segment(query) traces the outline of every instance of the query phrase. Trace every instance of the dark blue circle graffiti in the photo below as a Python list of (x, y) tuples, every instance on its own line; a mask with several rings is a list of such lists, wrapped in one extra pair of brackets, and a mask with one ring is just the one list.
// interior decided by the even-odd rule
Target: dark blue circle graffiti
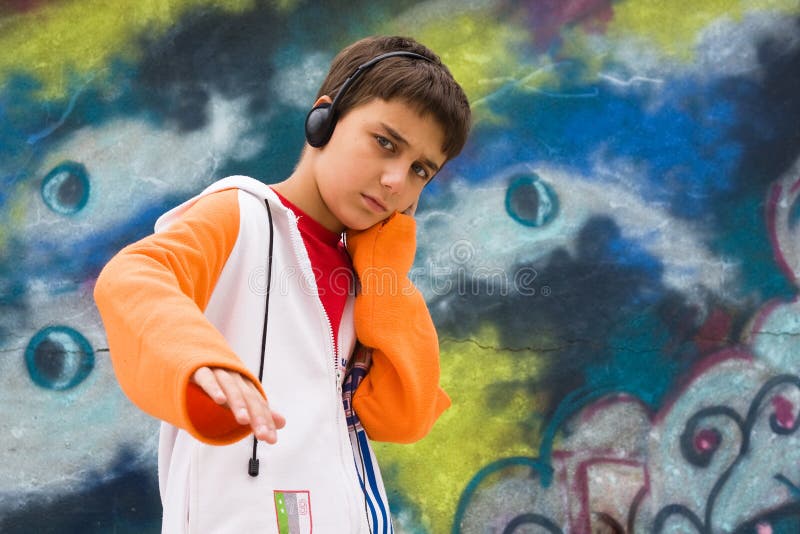
[(71, 161), (65, 161), (56, 166), (44, 177), (41, 187), (41, 195), (46, 205), (55, 212), (64, 215), (72, 215), (80, 211), (87, 204), (90, 188), (88, 173), (84, 165)]
[(549, 224), (557, 216), (559, 207), (557, 195), (550, 185), (541, 180), (537, 174), (533, 173), (514, 176), (507, 190), (505, 198), (505, 207), (508, 214), (515, 220), (521, 224), (532, 227), (540, 227)]
[(65, 390), (73, 387), (82, 382), (91, 372), (94, 366), (94, 353), (91, 346), (84, 336), (72, 328), (64, 326), (51, 326), (41, 330), (33, 336), (26, 349), (25, 354), (26, 363), (31, 379), (38, 385), (44, 388), (55, 390)]

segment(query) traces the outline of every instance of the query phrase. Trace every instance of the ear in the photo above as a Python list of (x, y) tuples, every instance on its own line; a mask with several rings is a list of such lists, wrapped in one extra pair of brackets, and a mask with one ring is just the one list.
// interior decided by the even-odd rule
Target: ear
[(332, 99), (327, 95), (321, 95), (316, 101), (312, 107), (313, 109), (321, 104), (328, 104), (328, 105), (332, 104)]
[(323, 95), (317, 99), (315, 105), (311, 108), (306, 117), (305, 126), (306, 141), (312, 147), (317, 148), (321, 148), (327, 143), (331, 136), (335, 125), (335, 118), (332, 113), (332, 101), (328, 95)]

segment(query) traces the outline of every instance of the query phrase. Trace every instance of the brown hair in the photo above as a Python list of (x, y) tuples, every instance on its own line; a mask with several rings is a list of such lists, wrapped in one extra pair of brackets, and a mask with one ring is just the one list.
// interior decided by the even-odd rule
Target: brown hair
[(448, 160), (458, 155), (466, 142), (470, 127), (471, 115), (468, 100), (463, 90), (437, 55), (423, 45), (411, 38), (395, 36), (376, 36), (362, 39), (343, 49), (334, 59), (317, 96), (327, 95), (334, 98), (346, 79), (354, 73), (359, 66), (379, 55), (394, 51), (408, 51), (424, 56), (431, 61), (400, 56), (383, 59), (369, 69), (350, 87), (337, 104), (337, 113), (340, 118), (353, 108), (376, 98), (385, 100), (398, 99), (406, 102), (424, 116), (431, 114), (444, 130), (445, 138), (442, 149)]

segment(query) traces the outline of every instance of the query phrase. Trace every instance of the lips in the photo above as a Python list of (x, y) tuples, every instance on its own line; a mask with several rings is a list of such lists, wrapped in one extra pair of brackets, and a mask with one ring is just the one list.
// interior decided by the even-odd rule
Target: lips
[(362, 197), (369, 208), (377, 213), (383, 213), (387, 211), (386, 205), (378, 199), (369, 195), (363, 194), (362, 193)]

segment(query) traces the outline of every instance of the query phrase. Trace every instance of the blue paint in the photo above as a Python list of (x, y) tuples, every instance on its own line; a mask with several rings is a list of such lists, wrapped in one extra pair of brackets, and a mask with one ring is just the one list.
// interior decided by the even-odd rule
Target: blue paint
[(555, 439), (558, 432), (569, 418), (575, 415), (583, 408), (591, 404), (604, 396), (621, 392), (613, 387), (597, 388), (587, 387), (574, 389), (567, 394), (559, 405), (543, 430), (539, 451), (538, 461), (548, 469), (540, 471), (542, 487), (549, 487), (552, 482), (553, 471), (552, 466), (552, 455)]
[[(665, 349), (680, 339), (670, 327), (659, 319), (657, 306), (667, 295), (662, 283), (663, 265), (636, 242), (624, 238), (614, 222), (605, 218), (596, 218), (587, 223), (578, 240), (580, 263), (589, 265), (594, 276), (585, 277), (564, 266), (553, 266), (569, 280), (576, 280), (574, 291), (591, 295), (576, 302), (571, 314), (565, 320), (590, 322), (571, 335), (594, 340), (589, 344), (581, 344), (581, 351), (592, 350), (591, 355), (566, 353), (558, 355), (553, 363), (557, 372), (569, 359), (580, 362), (578, 369), (570, 367), (569, 374), (580, 374), (582, 385), (565, 393), (558, 404), (543, 431), (539, 452), (540, 461), (549, 464), (556, 435), (568, 419), (593, 402), (606, 395), (624, 392), (636, 397), (651, 409), (656, 409), (684, 370), (683, 361), (691, 360), (693, 347), (678, 344), (677, 348)], [(543, 476), (542, 484), (546, 486), (552, 481)], [(564, 331), (569, 333), (570, 325), (564, 324)], [(562, 380), (567, 380), (567, 376), (555, 374)]]
[(90, 192), (89, 174), (85, 166), (79, 163), (71, 161), (65, 161), (56, 166), (44, 177), (41, 187), (41, 194), (44, 202), (50, 209), (59, 214), (66, 215), (73, 215), (79, 212), (87, 203)]
[[(28, 284), (27, 272), (21, 271), (13, 260), (21, 246), (19, 240), (11, 239), (4, 248), (4, 255), (0, 257), (0, 317), (12, 317), (16, 320), (7, 322), (0, 320), (0, 347), (7, 347), (13, 333), (8, 327), (14, 325), (17, 320), (25, 320), (29, 305), (24, 297)], [(12, 261), (5, 260), (12, 257)]]
[(28, 170), (37, 162), (41, 153), (25, 142), (27, 135), (26, 131), (39, 121), (44, 121), (43, 107), (35, 103), (30, 94), (37, 89), (37, 83), (32, 78), (24, 76), (11, 76), (0, 89), (0, 210), (4, 207), (17, 185), (28, 177)]
[[(139, 116), (156, 117), (148, 112), (149, 100), (134, 92), (130, 81), (137, 71), (130, 65), (121, 61), (113, 61), (103, 72), (102, 81), (93, 80), (91, 74), (88, 81), (69, 74), (65, 83), (68, 97), (47, 101), (39, 100), (38, 93), (42, 84), (28, 74), (11, 75), (0, 88), (0, 208), (4, 207), (17, 186), (31, 179), (38, 180), (43, 177), (34, 175), (34, 171), (49, 151), (78, 128), (99, 124), (120, 116)], [(113, 93), (108, 92), (107, 87), (114, 87)]]
[[(790, 91), (776, 94), (744, 79), (718, 80), (687, 76), (666, 77), (660, 84), (609, 85), (605, 82), (586, 83), (586, 66), (577, 60), (559, 62), (554, 88), (530, 90), (517, 83), (508, 84), (485, 101), (505, 124), (478, 123), (461, 159), (449, 163), (423, 196), (447, 195), (446, 180), (458, 177), (477, 184), (520, 162), (558, 166), (586, 180), (601, 182), (609, 178), (594, 171), (595, 162), (628, 161), (640, 174), (630, 177), (642, 199), (702, 225), (711, 249), (740, 266), (742, 275), (729, 296), (736, 302), (743, 296), (754, 305), (770, 296), (796, 294), (775, 265), (763, 222), (763, 182), (776, 176), (754, 164), (751, 175), (741, 171), (742, 152), (760, 152), (766, 161), (775, 160), (778, 146), (796, 151), (796, 120), (780, 106), (759, 111), (762, 102), (797, 102), (791, 67), (774, 69)], [(267, 71), (255, 67), (272, 64), (268, 49), (331, 52), (374, 25), (407, 8), (407, 4), (389, 3), (368, 8), (295, 11), (285, 22), (276, 17), (200, 15), (180, 22), (164, 37), (155, 38), (151, 60), (159, 66), (164, 52), (176, 59), (154, 73), (175, 72), (175, 78), (153, 77), (147, 85), (137, 69), (114, 61), (109, 89), (89, 85), (81, 92), (80, 80), (69, 80), (66, 99), (47, 102), (36, 100), (36, 80), (18, 77), (0, 89), (0, 210), (20, 184), (43, 178), (32, 174), (49, 150), (79, 128), (126, 114), (146, 118), (166, 129), (171, 103), (181, 107), (184, 117), (204, 117), (203, 97), (184, 108), (182, 98), (173, 98), (182, 85), (190, 86), (187, 96), (206, 95), (208, 90), (232, 97), (246, 96), (268, 102), (267, 114), (252, 113), (254, 129), (266, 128), (270, 136), (264, 151), (247, 161), (223, 161), (219, 175), (244, 173), (272, 184), (290, 173), (302, 143), (302, 111), (276, 106)], [(575, 343), (553, 356), (552, 368), (565, 367), (547, 389), (558, 404), (543, 439), (541, 459), (508, 459), (483, 469), (467, 486), (455, 518), (456, 529), (470, 496), (480, 482), (506, 465), (530, 465), (543, 482), (551, 476), (550, 455), (556, 434), (569, 417), (602, 395), (626, 390), (656, 407), (692, 357), (692, 347), (680, 328), (670, 328), (658, 311), (668, 299), (685, 300), (663, 288), (661, 262), (612, 227), (591, 221), (576, 241), (578, 256), (557, 262), (568, 254), (558, 250), (538, 269), (560, 293), (559, 300), (518, 300), (494, 321), (512, 323), (524, 343), (536, 329)], [(67, 291), (96, 274), (109, 257), (124, 245), (150, 233), (155, 218), (177, 202), (157, 201), (121, 224), (62, 243), (42, 235), (38, 241), (14, 243), (13, 228), (8, 253), (0, 262), (0, 305), (24, 309), (27, 282), (42, 279)], [(119, 514), (128, 514), (139, 531), (140, 495), (157, 496), (153, 480), (127, 491), (121, 500), (105, 486), (31, 510), (19, 523), (26, 532), (44, 530), (56, 516), (63, 532), (120, 530)], [(514, 187), (506, 209), (520, 224), (533, 226), (545, 221), (538, 200), (545, 190), (528, 183)], [(469, 313), (495, 313), (497, 300), (472, 307)], [(63, 375), (57, 365), (38, 369), (53, 382)], [(153, 532), (158, 530), (158, 504), (151, 511)], [(792, 206), (790, 225), (800, 219), (800, 208)], [(753, 310), (750, 303), (734, 310), (741, 317)], [(172, 40), (178, 37), (185, 47), (175, 52)], [(584, 381), (583, 388), (570, 382), (570, 374)], [(796, 515), (786, 532), (798, 532)], [(222, 56), (237, 58), (234, 63), (218, 62)], [(226, 27), (222, 34), (203, 31)], [(549, 52), (555, 59), (560, 51), (554, 46)], [(193, 20), (204, 22), (188, 32)], [(453, 202), (446, 209), (459, 210)]]
[[(157, 534), (161, 532), (162, 509), (159, 497), (154, 457), (149, 463), (141, 461), (140, 445), (122, 443), (112, 464), (99, 470), (78, 473), (71, 479), (70, 491), (23, 494), (17, 493), (17, 497), (0, 501), (0, 531), (4, 534), (53, 533), (64, 534)], [(91, 454), (93, 444), (87, 440), (82, 446)], [(53, 473), (58, 473), (58, 465), (53, 465)]]
[(75, 90), (59, 120), (54, 123), (49, 125), (39, 132), (36, 133), (29, 136), (27, 140), (27, 144), (35, 144), (45, 137), (49, 136), (57, 129), (62, 126), (72, 112), (79, 97), (83, 89), (91, 80), (94, 76), (90, 76), (88, 80), (77, 90)]
[(597, 263), (609, 266), (629, 288), (626, 298), (619, 302), (613, 313), (613, 330), (607, 332), (599, 339), (605, 339), (601, 348), (606, 357), (597, 357), (594, 363), (589, 361), (582, 369), (587, 387), (601, 390), (612, 389), (629, 392), (651, 406), (656, 405), (664, 396), (680, 371), (663, 348), (668, 346), (675, 333), (659, 320), (653, 307), (664, 299), (666, 291), (662, 284), (663, 266), (660, 260), (646, 252), (640, 243), (626, 239), (618, 234), (609, 237), (593, 257)]
[(789, 480), (787, 477), (781, 474), (777, 474), (773, 478), (780, 482), (785, 486), (786, 486), (795, 500), (800, 500), (800, 488)]
[(99, 230), (88, 237), (81, 236), (74, 241), (63, 240), (54, 241), (45, 236), (40, 240), (27, 242), (23, 261), (17, 260), (17, 268), (22, 270), (27, 278), (35, 279), (40, 278), (55, 282), (68, 282), (61, 289), (67, 291), (73, 290), (86, 279), (97, 275), (108, 260), (123, 247), (152, 233), (155, 221), (162, 214), (183, 200), (173, 197), (159, 199), (141, 210), (132, 214), (118, 225)]
[(795, 231), (798, 220), (800, 220), (800, 196), (797, 196), (794, 200), (790, 209), (788, 216), (788, 224), (791, 229)]
[(584, 370), (588, 387), (617, 389), (631, 394), (653, 409), (658, 408), (665, 397), (673, 387), (680, 373), (686, 370), (668, 347), (677, 341), (666, 325), (661, 322), (653, 311), (638, 311), (615, 320), (615, 327), (609, 336), (608, 343), (611, 355), (609, 360), (601, 363), (587, 365)]
[(777, 264), (767, 229), (764, 214), (764, 196), (746, 195), (715, 203), (715, 208), (721, 215), (717, 224), (717, 231), (709, 238), (709, 247), (715, 255), (729, 259), (738, 269), (738, 295), (756, 296), (761, 301), (777, 298), (785, 299), (794, 297), (797, 289), (791, 285)]
[(515, 220), (524, 226), (539, 227), (549, 224), (558, 214), (558, 199), (557, 195), (551, 186), (543, 181), (534, 173), (514, 177), (511, 181), (505, 196), (505, 210)]
[[(487, 465), (480, 469), (472, 478), (460, 496), (453, 522), (452, 534), (459, 534), (462, 532), (461, 527), (464, 517), (473, 496), (482, 482), (488, 477), (507, 468), (518, 466), (528, 467), (531, 471), (531, 475), (537, 475), (541, 479), (552, 479), (553, 470), (548, 461), (544, 462), (536, 458), (522, 457), (509, 457), (498, 460)], [(545, 488), (550, 483), (543, 483), (542, 484)]]
[(38, 332), (30, 341), (25, 351), (25, 360), (30, 377), (39, 386), (47, 389), (58, 390), (65, 390), (74, 387), (82, 382), (91, 372), (94, 366), (94, 353), (91, 346), (84, 336), (72, 328), (65, 326), (50, 326)]
[(288, 178), (295, 168), (305, 141), (304, 130), (304, 124), (306, 111), (288, 107), (276, 107), (275, 116), (257, 126), (258, 131), (266, 132), (265, 150), (246, 160), (230, 160), (223, 162), (217, 172), (217, 178), (232, 175), (241, 174), (250, 176), (268, 184), (276, 183)]
[[(631, 239), (624, 236), (617, 222), (611, 216), (594, 216), (587, 220), (576, 239), (578, 256), (576, 260), (586, 272), (581, 279), (607, 271), (603, 276), (613, 276), (616, 283), (624, 283), (625, 287), (614, 288), (614, 300), (619, 304), (630, 301), (627, 297), (640, 295), (635, 302), (649, 304), (663, 297), (664, 291), (662, 283), (664, 267), (660, 258), (651, 254), (645, 247), (644, 240)], [(584, 284), (578, 280), (572, 282), (578, 287)], [(646, 290), (651, 295), (649, 299), (642, 291)], [(585, 285), (586, 291), (593, 288)]]
[(640, 193), (645, 200), (664, 204), (674, 215), (691, 218), (702, 216), (715, 196), (730, 192), (742, 152), (742, 145), (733, 139), (733, 130), (743, 120), (737, 112), (737, 92), (730, 90), (724, 93), (716, 83), (687, 77), (666, 80), (660, 92), (610, 87), (602, 82), (579, 86), (566, 85), (563, 94), (556, 95), (520, 88), (513, 82), (500, 90), (502, 97), (487, 100), (486, 106), (503, 120), (501, 125), (477, 123), (463, 158), (452, 162), (457, 175), (471, 181), (487, 180), (496, 170), (521, 162), (558, 164), (590, 180), (606, 180), (593, 172), (597, 158), (633, 162), (643, 175), (633, 177), (643, 186)]

